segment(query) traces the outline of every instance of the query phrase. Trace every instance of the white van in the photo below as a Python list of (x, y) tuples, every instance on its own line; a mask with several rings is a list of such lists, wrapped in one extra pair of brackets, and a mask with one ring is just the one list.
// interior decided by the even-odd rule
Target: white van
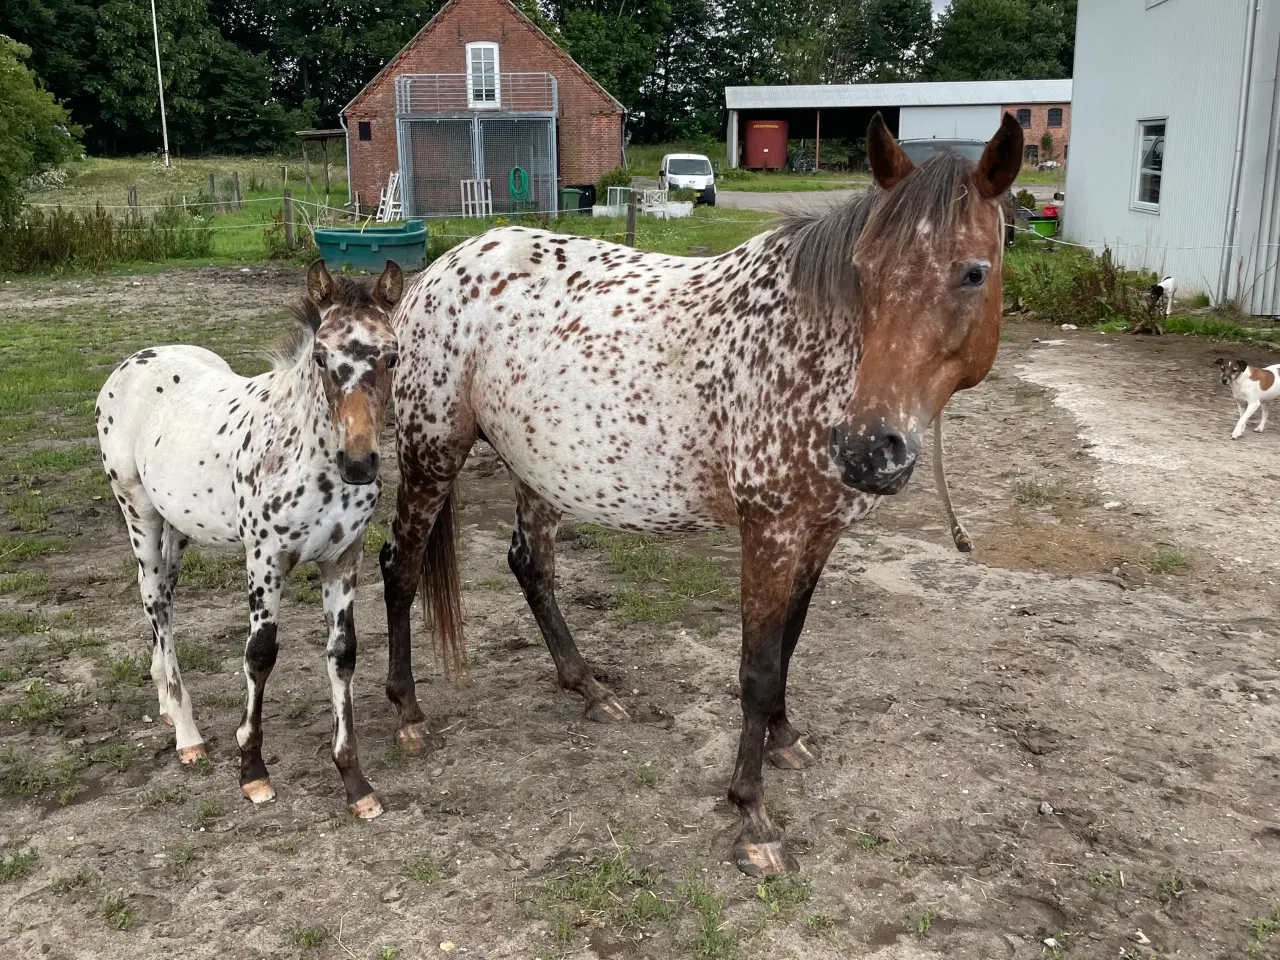
[(695, 202), (715, 206), (716, 200), (716, 191), (713, 167), (709, 159), (704, 155), (690, 154), (667, 154), (662, 157), (659, 179), (659, 188), (671, 190), (682, 188), (694, 190), (697, 194)]

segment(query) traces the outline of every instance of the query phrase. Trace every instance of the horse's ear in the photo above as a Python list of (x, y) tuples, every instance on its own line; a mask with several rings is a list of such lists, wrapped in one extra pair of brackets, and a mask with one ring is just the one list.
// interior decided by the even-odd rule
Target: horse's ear
[(882, 189), (889, 190), (914, 169), (914, 164), (897, 143), (879, 111), (873, 117), (868, 129), (868, 156), (875, 180)]
[(392, 260), (387, 260), (383, 273), (379, 277), (375, 285), (374, 294), (385, 306), (393, 306), (399, 301), (403, 291), (403, 274), (399, 264)]
[(1023, 133), (1021, 125), (1010, 113), (1006, 112), (994, 137), (989, 141), (974, 173), (979, 194), (986, 199), (992, 199), (1005, 193), (1014, 182), (1021, 168), (1023, 153)]
[(323, 303), (332, 297), (335, 287), (334, 282), (326, 267), (324, 260), (320, 259), (315, 261), (310, 265), (307, 276), (307, 293), (311, 300), (317, 304)]

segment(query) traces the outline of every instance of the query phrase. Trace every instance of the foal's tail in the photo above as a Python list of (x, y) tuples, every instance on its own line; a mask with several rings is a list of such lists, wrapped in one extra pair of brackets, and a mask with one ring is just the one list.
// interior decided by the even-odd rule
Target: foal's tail
[(436, 645), (446, 676), (451, 675), (455, 685), (463, 685), (466, 657), (461, 600), (461, 585), (457, 557), (457, 545), (455, 531), (454, 503), (451, 492), (438, 512), (431, 531), (424, 557), (421, 584), (424, 616), (433, 630)]
[(934, 440), (933, 463), (935, 483), (950, 525), (950, 531), (956, 548), (961, 552), (971, 552), (973, 547), (972, 540), (957, 516), (952, 503), (945, 473), (942, 431), (942, 414), (940, 411), (934, 421)]

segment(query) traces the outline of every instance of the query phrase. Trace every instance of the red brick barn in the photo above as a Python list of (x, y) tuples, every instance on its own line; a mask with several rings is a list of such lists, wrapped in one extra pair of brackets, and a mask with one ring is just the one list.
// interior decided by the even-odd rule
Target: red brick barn
[(595, 184), (604, 172), (622, 164), (625, 109), (509, 0), (450, 0), (342, 111), (347, 140), (350, 183), (366, 210), (375, 205), (391, 171), (400, 170), (406, 217), (459, 216), (462, 211), (462, 180), (489, 180), (495, 213), (557, 211), (559, 186)]

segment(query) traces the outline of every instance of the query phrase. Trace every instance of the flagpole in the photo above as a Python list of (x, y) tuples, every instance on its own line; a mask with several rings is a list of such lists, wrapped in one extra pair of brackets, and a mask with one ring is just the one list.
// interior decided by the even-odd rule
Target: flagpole
[(156, 13), (155, 0), (151, 0), (151, 12), (153, 24), (153, 33), (155, 48), (157, 73), (164, 153), (164, 164), (166, 168), (171, 167), (170, 158), (164, 97), (157, 18)]

